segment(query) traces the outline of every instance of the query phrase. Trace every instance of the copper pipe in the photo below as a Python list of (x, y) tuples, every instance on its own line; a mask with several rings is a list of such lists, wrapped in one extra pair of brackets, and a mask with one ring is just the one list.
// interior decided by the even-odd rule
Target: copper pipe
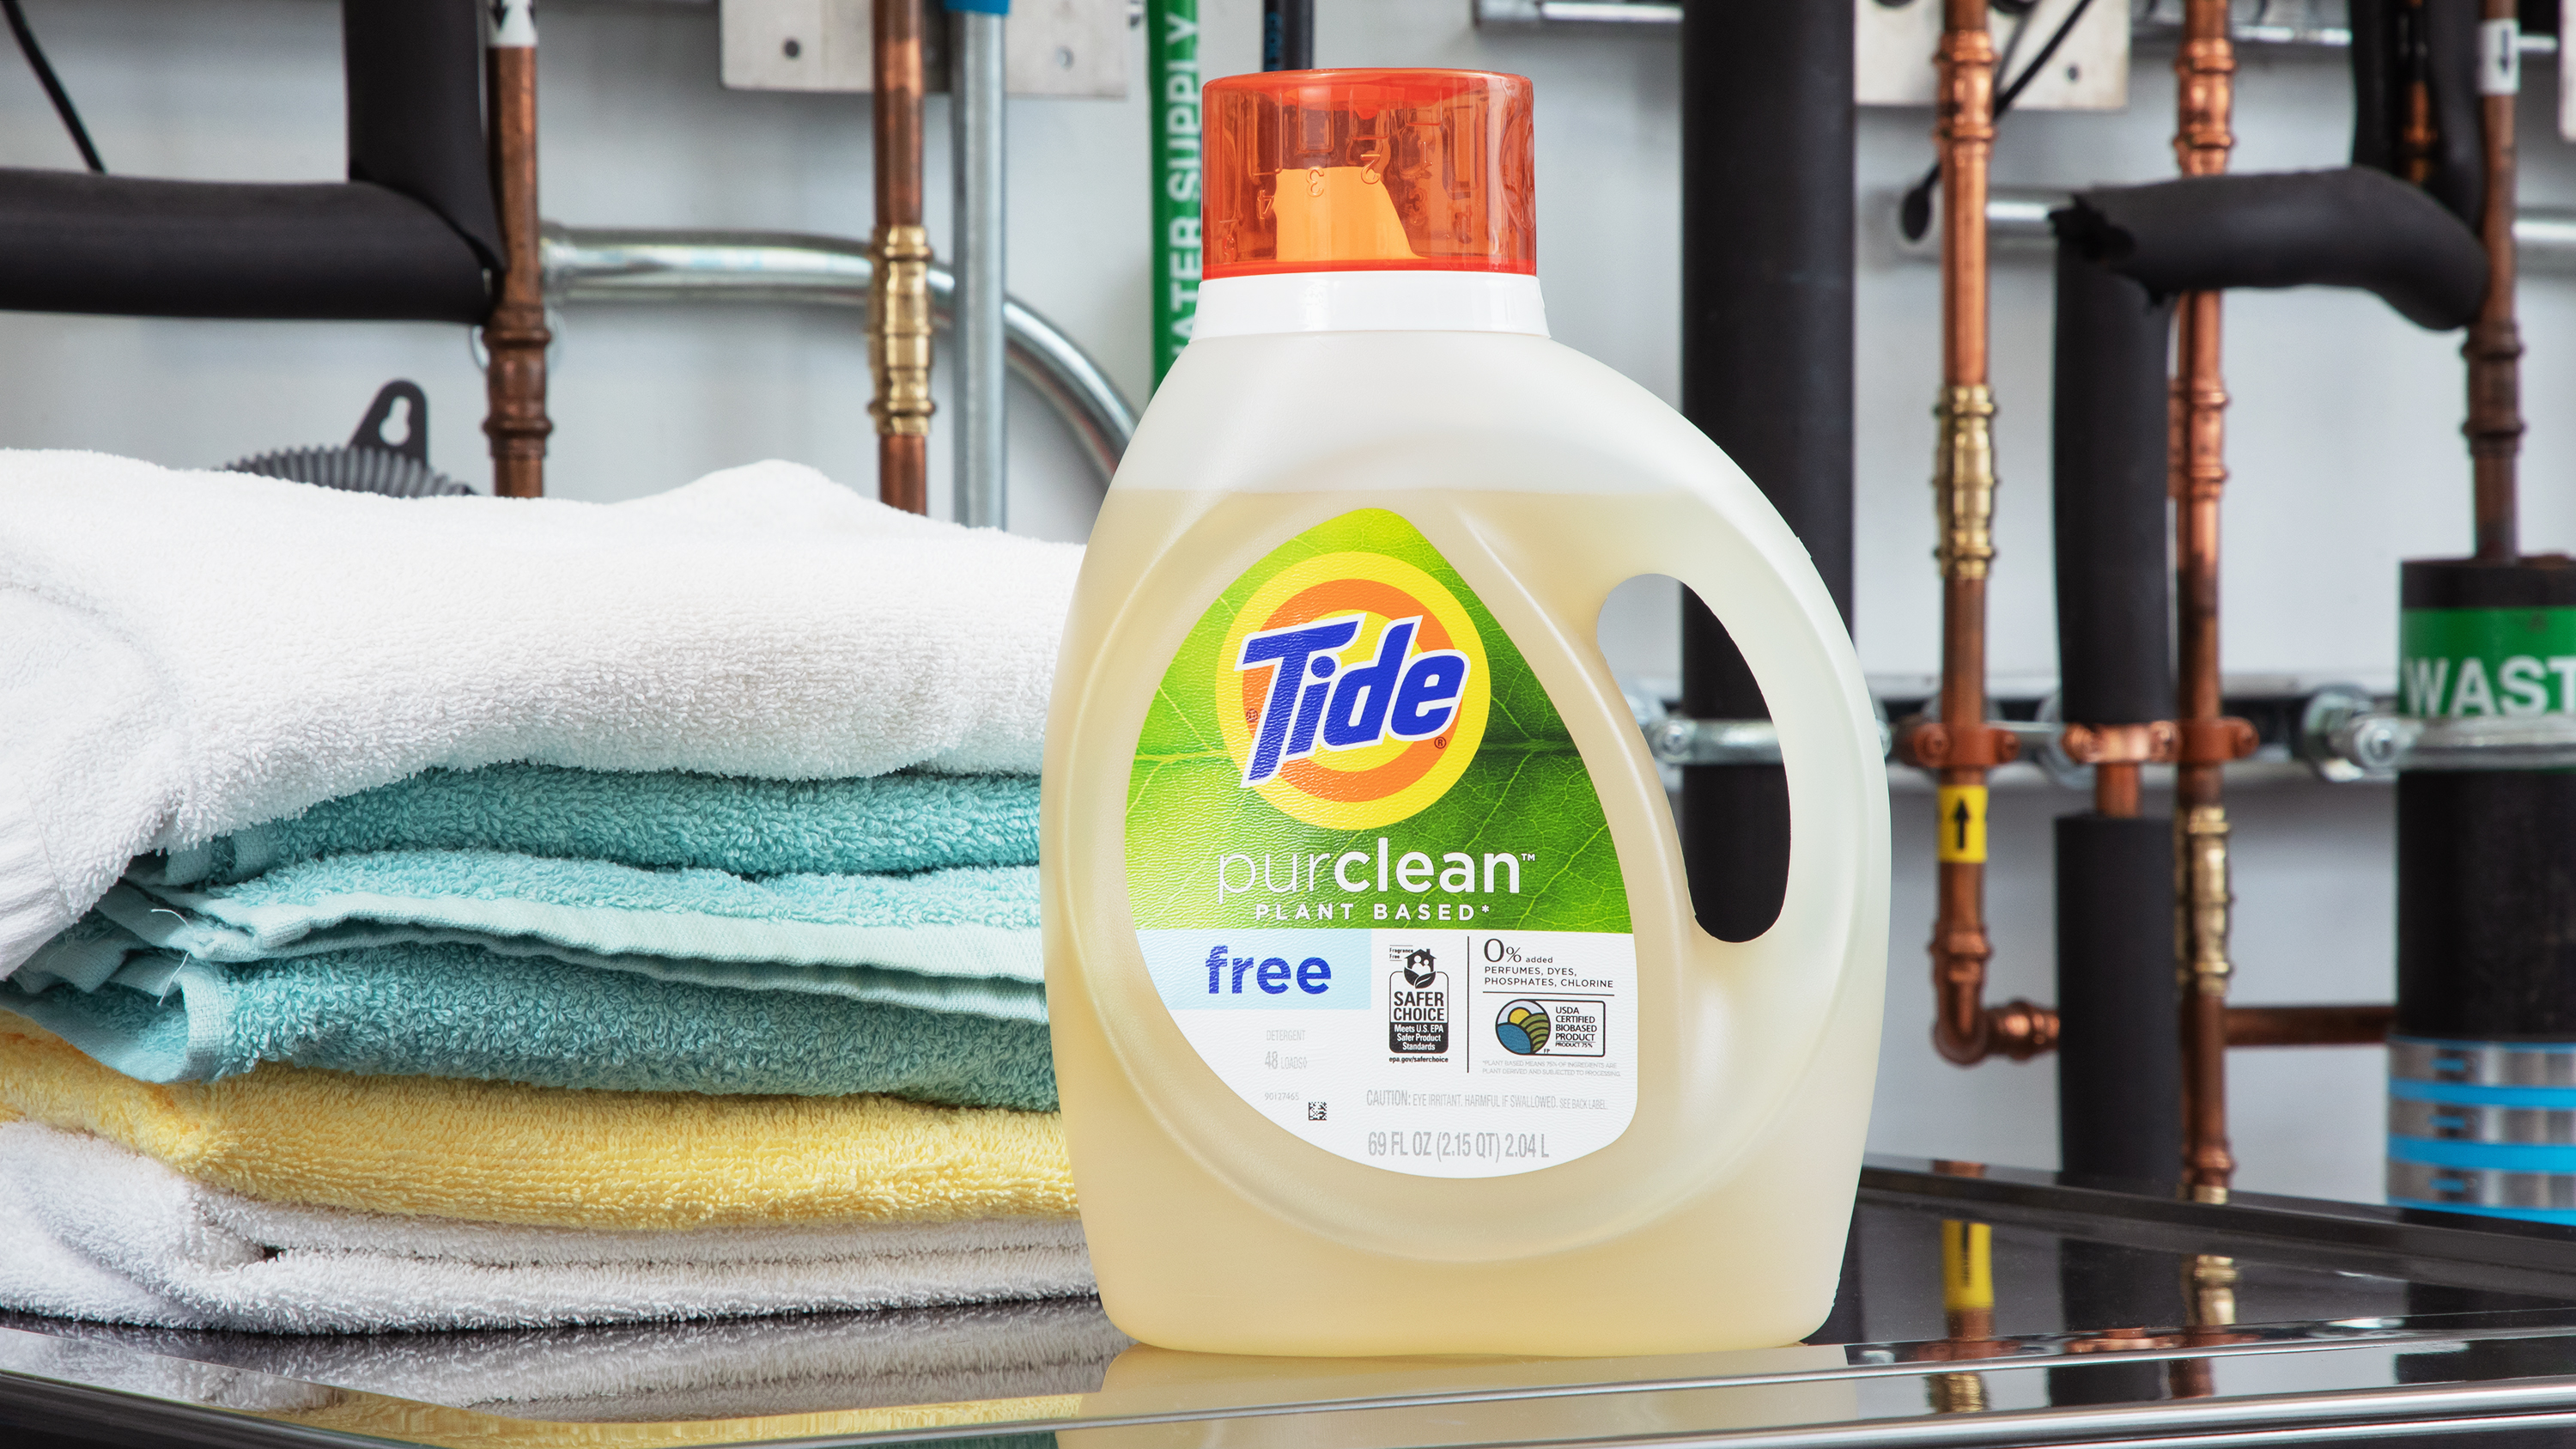
[(541, 228), (537, 184), (536, 34), (527, 0), (507, 0), (498, 7), (494, 39), (487, 51), (488, 147), (505, 256), (497, 300), (481, 331), (487, 354), (487, 416), (484, 426), (492, 450), (494, 494), (504, 497), (537, 497), (543, 494), (544, 460), (552, 424), (546, 413), (546, 352), (551, 341), (542, 292)]
[(2411, 183), (2420, 186), (2430, 177), (2439, 134), (2433, 120), (2429, 75), (2429, 50), (2423, 0), (2406, 0), (2407, 22), (2403, 34), (2408, 38), (2405, 55), (2405, 112), (2398, 139), (2398, 154), (2401, 174)]
[[(2513, 230), (2517, 199), (2515, 94), (2488, 82), (2481, 97), (2485, 196), (2480, 228), (2490, 263), (2489, 286), (2477, 321), (2471, 326), (2462, 352), (2467, 361), (2468, 417), (2465, 428), (2473, 460), (2476, 557), (2482, 563), (2512, 563), (2518, 559), (2517, 462), (2524, 425), (2519, 406), (2519, 359), (2523, 351), (2516, 318), (2516, 247)], [(2483, 17), (2489, 24), (2516, 20), (2515, 0), (2485, 0)], [(2482, 82), (2493, 75), (2493, 62), (2481, 66)], [(2518, 58), (2512, 72), (2518, 85)]]
[(2094, 809), (2097, 814), (2113, 818), (2135, 818), (2140, 812), (2140, 766), (2133, 763), (2096, 765), (2094, 777)]
[[(2226, 1127), (2225, 1058), (2229, 915), (2227, 829), (2221, 771), (2250, 742), (2251, 730), (2220, 714), (2219, 505), (2225, 481), (2221, 296), (2203, 292), (2184, 296), (2178, 306), (2173, 466), (2179, 669), (2176, 723), (2180, 735), (2176, 784), (2176, 886), (2184, 1136), (2183, 1183), (2205, 1200), (2223, 1200), (2234, 1166)], [(2215, 175), (2225, 170), (2233, 141), (2230, 125), (2234, 60), (2228, 33), (2228, 0), (2186, 0), (2183, 41), (2176, 57), (2178, 113), (2174, 148), (2183, 175)]]
[(2394, 1025), (2394, 1006), (2373, 1004), (2328, 1004), (2279, 1006), (2229, 1007), (2225, 1015), (2227, 1045), (2232, 1048), (2372, 1045), (2383, 1043)]
[(923, 0), (873, 0), (875, 226), (871, 242), (872, 261), (870, 354), (876, 392), (869, 409), (880, 437), (879, 472), (880, 498), (891, 506), (918, 513), (927, 512), (927, 442), (932, 405), (930, 394), (932, 311), (927, 290), (932, 251), (923, 224)]
[(1944, 30), (1935, 59), (1940, 78), (1934, 135), (1941, 163), (1942, 221), (1943, 387), (1935, 412), (1938, 427), (1933, 482), (1938, 533), (1936, 556), (1943, 578), (1943, 651), (1937, 722), (1918, 722), (1904, 736), (1905, 758), (1938, 772), (1942, 819), (1937, 916), (1929, 949), (1938, 1004), (1933, 1037), (1945, 1059), (1966, 1066), (1998, 1052), (2019, 1061), (2054, 1047), (2057, 1025), (2054, 1013), (2021, 1000), (1991, 1009), (1983, 1004), (1984, 976), (1992, 948), (1983, 918), (1985, 781), (1990, 767), (2012, 757), (2012, 738), (1986, 723), (1986, 583), (1994, 551), (1991, 532), (1994, 490), (1986, 210), (1992, 142), (1995, 56), (1984, 0), (1944, 0)]

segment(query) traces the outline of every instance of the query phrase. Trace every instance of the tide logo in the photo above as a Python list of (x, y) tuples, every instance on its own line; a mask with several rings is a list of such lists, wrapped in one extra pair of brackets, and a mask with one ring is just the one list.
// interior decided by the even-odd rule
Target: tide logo
[(1298, 821), (1327, 828), (1367, 830), (1407, 818), (1439, 799), (1466, 769), (1481, 741), (1491, 701), (1484, 643), (1466, 609), (1446, 587), (1418, 567), (1378, 553), (1351, 552), (1319, 556), (1290, 565), (1257, 589), (1240, 610), (1217, 656), (1217, 711), (1226, 746), (1241, 768), (1243, 785)]

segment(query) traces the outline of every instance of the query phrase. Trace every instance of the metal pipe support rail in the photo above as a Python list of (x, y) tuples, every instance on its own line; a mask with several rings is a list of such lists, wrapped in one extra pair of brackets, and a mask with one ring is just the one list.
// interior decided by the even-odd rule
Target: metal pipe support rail
[[(2394, 711), (2394, 701), (2351, 686), (2330, 686), (2305, 696), (2290, 753), (2320, 779), (2335, 783), (2388, 779), (2402, 771), (2502, 771), (2576, 768), (2576, 713), (2425, 719)], [(1781, 762), (1780, 739), (1772, 721), (1760, 719), (1700, 719), (1666, 714), (1639, 721), (1651, 756), (1662, 766), (1775, 765)], [(2064, 750), (2065, 725), (2054, 721), (1988, 721), (2017, 738), (2021, 760), (2069, 782), (2084, 770)], [(1890, 727), (1881, 722), (1882, 741), (1892, 744)]]
[[(1475, 0), (1474, 13), (1477, 24), (1542, 29), (1626, 30), (1632, 33), (1679, 27), (1683, 5), (1672, 0)], [(2238, 45), (2325, 49), (2349, 49), (2351, 29), (2324, 18), (2329, 12), (2314, 12), (2288, 19), (2241, 22), (2231, 26), (2230, 40)], [(2161, 3), (2132, 19), (2132, 42), (2172, 43), (2180, 38), (2179, 10)], [(2560, 44), (2557, 36), (2523, 33), (2518, 46), (2524, 56), (2556, 56)], [(2282, 5), (2284, 13), (2303, 7)]]
[[(733, 231), (570, 228), (548, 223), (541, 242), (543, 290), (549, 302), (739, 303), (868, 307), (873, 270), (866, 241), (822, 235)], [(1004, 303), (1007, 365), (1062, 417), (1103, 484), (1112, 476), (1136, 425), (1136, 413), (1101, 367), (1042, 315), (1013, 298)], [(950, 269), (933, 262), (928, 285), (937, 325), (950, 325), (955, 285)]]

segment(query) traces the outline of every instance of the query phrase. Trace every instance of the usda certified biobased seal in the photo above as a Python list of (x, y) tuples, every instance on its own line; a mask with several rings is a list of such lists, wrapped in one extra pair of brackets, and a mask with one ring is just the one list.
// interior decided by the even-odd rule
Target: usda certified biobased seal
[(1362, 510), (1329, 520), (1281, 546), (1223, 591), (1176, 653), (1138, 739), (1126, 814), (1127, 882), (1141, 947), (1161, 1000), (1199, 1055), (1227, 1086), (1282, 1128), (1338, 1156), (1406, 1174), (1461, 1178), (1513, 1175), (1571, 1161), (1616, 1141), (1634, 1116), (1638, 996), (1628, 901), (1603, 811), (1575, 743), (1527, 662), (1462, 578), (1411, 524), (1388, 510)]

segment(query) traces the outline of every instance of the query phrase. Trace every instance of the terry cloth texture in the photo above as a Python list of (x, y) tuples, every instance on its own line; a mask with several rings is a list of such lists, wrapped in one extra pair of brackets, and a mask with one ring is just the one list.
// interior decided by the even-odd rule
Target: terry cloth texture
[[(304, 956), (460, 945), (500, 958), (544, 957), (574, 965), (727, 990), (779, 990), (934, 1011), (972, 1014), (1007, 1021), (1043, 1022), (1046, 1018), (1043, 982), (1000, 977), (948, 976), (891, 968), (701, 961), (682, 958), (585, 952), (532, 939), (491, 937), (480, 933), (347, 925), (316, 932), (263, 958), (276, 961)], [(159, 911), (158, 934), (187, 920), (136, 892), (120, 886), (87, 918), (37, 951), (0, 989), (0, 1000), (38, 993), (59, 983), (90, 992), (121, 976), (126, 984), (161, 994), (178, 962), (193, 959), (145, 941), (105, 913), (111, 907), (136, 920)], [(395, 946), (369, 946), (365, 940), (392, 940)]]
[(258, 825), (169, 853), (146, 878), (170, 886), (229, 885), (275, 868), (327, 856), (402, 850), (472, 850), (607, 861), (645, 867), (702, 867), (746, 876), (912, 872), (973, 865), (1034, 865), (1037, 861), (1038, 780), (1030, 775), (940, 775), (911, 772), (851, 780), (781, 781), (667, 772), (615, 774), (512, 763), (467, 771), (431, 770), (394, 784), (317, 804), (297, 817)]
[(963, 867), (911, 875), (786, 875), (753, 880), (710, 869), (651, 870), (594, 860), (568, 860), (482, 851), (403, 851), (323, 858), (277, 869), (242, 883), (200, 891), (132, 884), (105, 893), (99, 911), (157, 947), (231, 965), (309, 951), (420, 940), (425, 932), (523, 939), (590, 955), (646, 955), (716, 962), (886, 968), (934, 975), (1043, 981), (1035, 867)]
[(1052, 1112), (1057, 1098), (1045, 1023), (825, 997), (674, 984), (535, 958), (508, 958), (465, 945), (412, 945), (327, 953), (234, 968), (164, 956), (129, 964), (95, 992), (64, 984), (33, 994), (0, 982), (0, 1009), (31, 1019), (122, 1074), (158, 1084), (239, 1076), (265, 1061), (373, 1075), (457, 1077), (598, 1090), (821, 1095), (888, 1093), (928, 1102)]
[(270, 1065), (216, 1084), (147, 1085), (106, 1068), (40, 1029), (0, 1016), (0, 1111), (119, 1142), (194, 1179), (263, 1200), (523, 1225), (642, 1230), (764, 1224), (930, 1222), (1075, 1215), (1073, 1186), (1056, 1114), (931, 1106), (883, 1096), (821, 1098), (578, 1091), (437, 1078), (364, 1077)]
[[(461, 497), (398, 500), (240, 474), (178, 472), (94, 453), (0, 452), (0, 975), (87, 912), (136, 855), (188, 846), (423, 772), (522, 761), (595, 771), (677, 771), (782, 779), (847, 779), (915, 766), (956, 773), (1032, 773), (1079, 549), (935, 522), (885, 507), (794, 464), (758, 463), (630, 504)], [(137, 549), (137, 527), (181, 546)]]
[[(580, 1423), (637, 1423), (747, 1417), (1098, 1392), (1110, 1361), (1134, 1342), (1111, 1325), (1095, 1300), (1087, 1297), (670, 1324), (425, 1333), (356, 1337), (189, 1332), (48, 1320), (19, 1320), (70, 1359), (117, 1349), (127, 1361), (175, 1360), (527, 1420)], [(33, 1363), (4, 1355), (28, 1335), (15, 1335), (0, 1347), (0, 1367), (97, 1382), (78, 1373), (61, 1374), (62, 1358)]]
[(22, 1121), (0, 1125), (0, 1235), (11, 1247), (0, 1259), (0, 1307), (107, 1322), (281, 1333), (332, 1333), (665, 1321), (1088, 1295), (1093, 1285), (1078, 1222), (1041, 1217), (959, 1222), (704, 1229), (674, 1232), (603, 1232), (517, 1227), (263, 1203), (189, 1181), (166, 1167), (101, 1139)]

